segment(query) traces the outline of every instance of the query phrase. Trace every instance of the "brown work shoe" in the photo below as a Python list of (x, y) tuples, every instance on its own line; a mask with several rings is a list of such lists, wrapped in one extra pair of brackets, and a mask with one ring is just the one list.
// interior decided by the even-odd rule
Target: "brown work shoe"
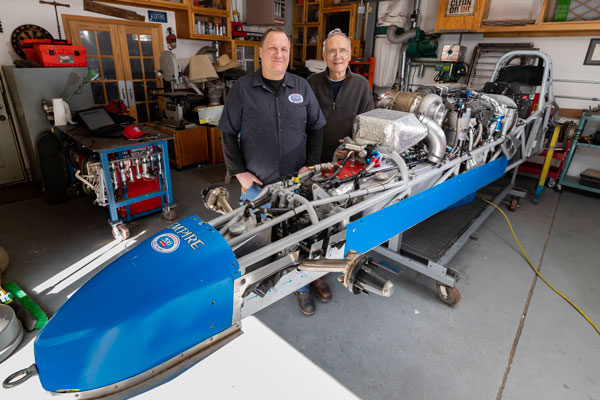
[(306, 316), (312, 316), (315, 312), (315, 305), (313, 300), (312, 295), (309, 291), (305, 292), (294, 292), (298, 299), (298, 306), (301, 312)]
[(311, 289), (316, 298), (320, 301), (324, 303), (330, 302), (332, 297), (328, 284), (321, 278), (319, 278), (311, 283)]

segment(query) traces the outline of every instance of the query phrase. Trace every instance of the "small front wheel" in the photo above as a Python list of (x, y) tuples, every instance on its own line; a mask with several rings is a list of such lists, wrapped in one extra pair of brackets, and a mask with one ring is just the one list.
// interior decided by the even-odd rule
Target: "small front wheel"
[(551, 188), (555, 188), (557, 185), (557, 180), (554, 178), (549, 178), (547, 184), (548, 187)]
[(129, 238), (130, 234), (129, 230), (125, 224), (119, 224), (112, 227), (112, 234), (115, 240), (123, 241)]
[(509, 211), (514, 212), (519, 206), (519, 199), (515, 197), (516, 198), (512, 198), (509, 205)]
[(162, 214), (164, 219), (168, 221), (174, 221), (176, 218), (176, 213), (174, 209), (173, 208), (169, 208), (167, 209), (163, 209), (163, 210)]

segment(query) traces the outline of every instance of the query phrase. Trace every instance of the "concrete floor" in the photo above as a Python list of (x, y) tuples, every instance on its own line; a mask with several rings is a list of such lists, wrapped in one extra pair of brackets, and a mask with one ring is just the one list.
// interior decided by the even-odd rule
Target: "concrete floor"
[[(462, 273), (458, 286), (463, 300), (451, 309), (435, 298), (433, 281), (407, 269), (390, 278), (397, 287), (392, 298), (355, 296), (346, 291), (331, 274), (327, 276), (335, 300), (328, 304), (317, 303), (317, 313), (312, 319), (301, 316), (292, 295), (243, 321), (244, 335), (168, 383), (138, 397), (146, 399), (177, 395), (187, 397), (270, 399), (321, 398), (346, 399), (573, 399), (600, 400), (600, 337), (576, 311), (535, 278), (518, 249), (502, 216), (495, 211), (449, 266)], [(91, 205), (89, 199), (79, 198), (51, 207), (40, 198), (0, 206), (0, 244), (10, 252), (11, 262), (3, 280), (16, 282), (51, 315), (71, 294), (126, 247), (113, 241), (107, 223), (107, 210)], [(509, 215), (519, 239), (535, 265), (541, 265), (541, 273), (581, 307), (594, 322), (600, 322), (600, 264), (597, 254), (600, 235), (599, 197), (569, 190), (561, 194), (546, 189), (539, 205), (532, 205), (531, 195), (521, 201), (518, 211)], [(200, 191), (210, 183), (201, 178), (202, 169), (190, 168), (172, 174), (178, 217), (194, 213), (209, 220), (214, 215), (203, 208)], [(33, 363), (33, 334), (28, 334), (17, 352), (0, 365), (0, 379)], [(129, 224), (131, 235), (140, 241), (169, 224), (153, 214)], [(0, 389), (2, 399), (47, 398), (36, 377), (13, 390)], [(536, 181), (520, 177), (518, 184), (532, 192)], [(234, 198), (239, 192), (235, 182), (230, 186)]]

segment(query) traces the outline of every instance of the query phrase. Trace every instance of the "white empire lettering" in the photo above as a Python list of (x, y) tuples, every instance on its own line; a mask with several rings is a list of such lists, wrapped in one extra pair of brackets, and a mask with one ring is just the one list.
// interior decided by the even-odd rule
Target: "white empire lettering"
[(205, 245), (205, 243), (196, 236), (198, 235), (195, 234), (186, 227), (178, 223), (173, 223), (168, 228), (172, 230), (186, 242), (193, 250), (197, 250), (199, 244)]

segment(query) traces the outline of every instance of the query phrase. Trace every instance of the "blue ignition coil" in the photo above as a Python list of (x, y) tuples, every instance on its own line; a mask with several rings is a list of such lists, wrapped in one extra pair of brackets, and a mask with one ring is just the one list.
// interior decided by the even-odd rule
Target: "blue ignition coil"
[(493, 121), (497, 123), (496, 124), (495, 131), (497, 132), (502, 130), (502, 128), (504, 116), (497, 114), (496, 113), (493, 117)]

